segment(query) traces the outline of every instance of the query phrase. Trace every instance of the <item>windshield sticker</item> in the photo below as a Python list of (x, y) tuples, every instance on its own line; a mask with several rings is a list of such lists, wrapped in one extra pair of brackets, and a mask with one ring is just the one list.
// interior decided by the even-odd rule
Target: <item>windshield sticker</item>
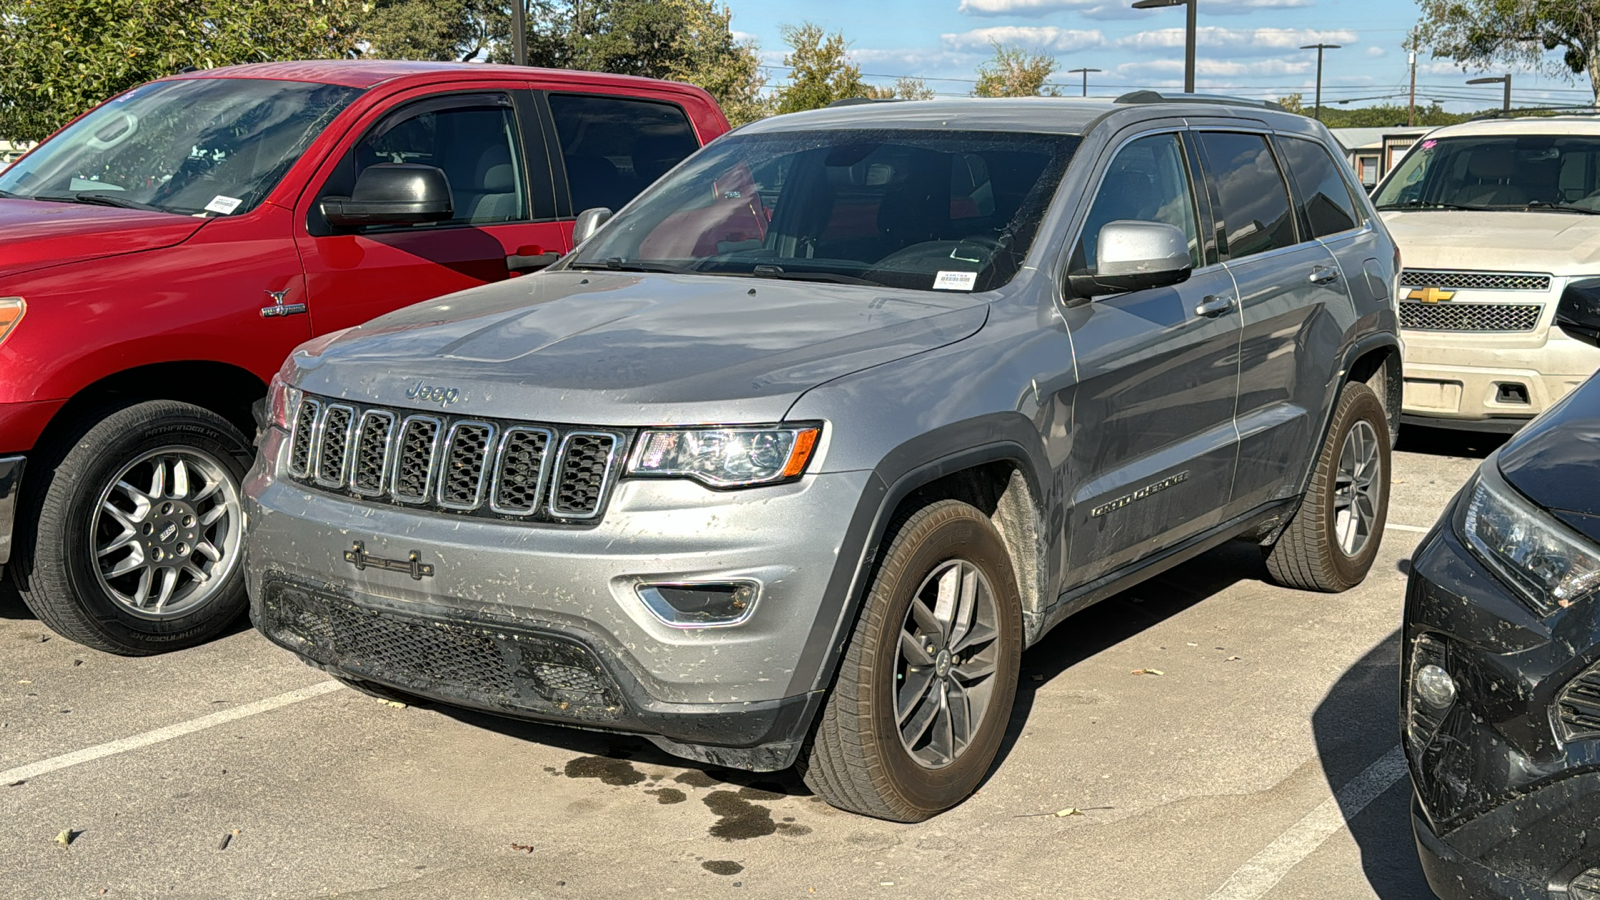
[(977, 273), (973, 272), (945, 271), (937, 271), (933, 286), (934, 290), (970, 291), (974, 288), (977, 278)]
[(1438, 143), (1436, 139), (1430, 139), (1423, 142), (1421, 149), (1424, 151), (1432, 150), (1436, 147)]
[(225, 215), (230, 214), (242, 204), (241, 199), (217, 195), (203, 208), (207, 211)]

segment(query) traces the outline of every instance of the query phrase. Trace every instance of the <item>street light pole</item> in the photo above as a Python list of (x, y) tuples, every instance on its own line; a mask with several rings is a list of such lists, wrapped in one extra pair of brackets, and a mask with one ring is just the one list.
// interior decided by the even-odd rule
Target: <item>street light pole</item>
[(1104, 71), (1097, 68), (1079, 68), (1070, 70), (1068, 74), (1082, 73), (1083, 82), (1082, 93), (1082, 97), (1087, 97), (1087, 75), (1090, 73), (1098, 73)]
[(1510, 113), (1511, 107), (1511, 73), (1501, 76), (1479, 78), (1466, 81), (1470, 85), (1500, 83), (1504, 84), (1502, 112)]
[(527, 62), (525, 0), (513, 0), (512, 7), (512, 22), (514, 63), (519, 66), (525, 66)]
[(1315, 107), (1314, 118), (1320, 121), (1321, 94), (1323, 61), (1323, 57), (1325, 49), (1340, 49), (1341, 45), (1319, 43), (1303, 46), (1299, 49), (1315, 49), (1317, 53), (1317, 68), (1315, 98)]
[(1162, 8), (1183, 5), (1187, 7), (1185, 43), (1185, 93), (1195, 93), (1196, 42), (1197, 26), (1197, 0), (1135, 0), (1131, 8), (1138, 9)]

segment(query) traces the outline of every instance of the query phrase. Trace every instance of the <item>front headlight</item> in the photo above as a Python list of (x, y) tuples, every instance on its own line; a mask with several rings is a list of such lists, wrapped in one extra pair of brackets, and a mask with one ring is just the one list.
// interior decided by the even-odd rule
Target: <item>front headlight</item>
[(293, 362), (286, 362), (283, 368), (273, 376), (269, 385), (268, 402), (269, 424), (287, 431), (291, 430), (293, 417), (299, 405), (302, 394), (300, 390), (287, 384), (286, 372), (292, 371)]
[(22, 297), (6, 297), (0, 299), (0, 344), (3, 344), (6, 338), (20, 321), (26, 311), (26, 304)]
[(628, 463), (629, 475), (687, 477), (717, 488), (740, 487), (774, 483), (797, 477), (803, 473), (822, 429), (814, 425), (787, 425), (728, 428), (700, 428), (645, 431)]
[(1585, 597), (1600, 586), (1600, 550), (1516, 492), (1498, 475), (1493, 457), (1482, 465), (1463, 520), (1463, 537), (1470, 548), (1517, 589), (1537, 613), (1544, 617)]

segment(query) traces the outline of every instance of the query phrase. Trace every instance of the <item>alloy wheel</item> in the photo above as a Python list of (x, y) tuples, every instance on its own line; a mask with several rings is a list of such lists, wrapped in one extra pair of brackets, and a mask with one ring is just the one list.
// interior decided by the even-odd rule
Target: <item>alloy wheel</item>
[(1341, 450), (1334, 490), (1334, 529), (1340, 548), (1347, 557), (1357, 556), (1366, 545), (1376, 525), (1382, 466), (1377, 435), (1371, 424), (1364, 420), (1358, 420), (1347, 434)]
[(915, 761), (926, 768), (941, 768), (954, 762), (969, 746), (991, 704), (999, 651), (998, 611), (993, 593), (983, 573), (967, 560), (953, 559), (940, 564), (923, 582), (914, 595), (900, 632), (895, 681), (895, 716), (901, 743)]

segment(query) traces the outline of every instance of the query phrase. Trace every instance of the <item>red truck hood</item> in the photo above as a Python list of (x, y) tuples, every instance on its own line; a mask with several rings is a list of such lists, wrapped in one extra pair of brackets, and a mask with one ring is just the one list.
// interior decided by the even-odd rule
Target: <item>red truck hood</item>
[(171, 214), (62, 202), (0, 199), (0, 277), (12, 276), (29, 270), (110, 255), (158, 249), (182, 243), (203, 226), (207, 219)]

